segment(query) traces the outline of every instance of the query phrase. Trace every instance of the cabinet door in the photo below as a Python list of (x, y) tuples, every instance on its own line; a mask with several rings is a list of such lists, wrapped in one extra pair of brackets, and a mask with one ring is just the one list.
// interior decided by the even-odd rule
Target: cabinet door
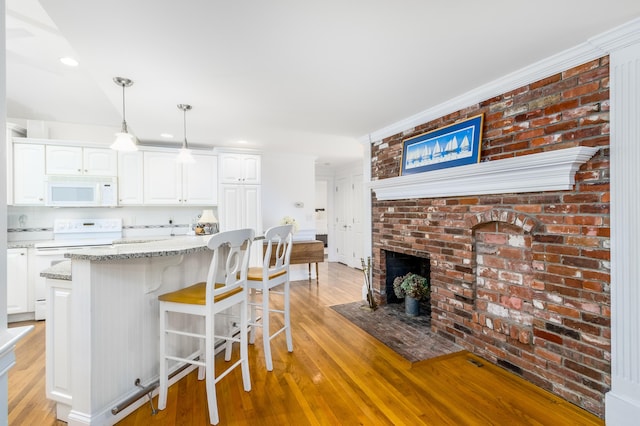
[(13, 178), (14, 188), (13, 192), (14, 196), (13, 204), (18, 205), (44, 205), (45, 201), (45, 186), (44, 182), (45, 174), (45, 145), (27, 144), (16, 143), (13, 147), (14, 174)]
[(118, 159), (117, 152), (113, 150), (105, 148), (85, 148), (83, 150), (83, 174), (89, 175), (106, 176), (117, 176), (117, 161)]
[(28, 311), (28, 259), (26, 247), (19, 249), (7, 249), (7, 314), (23, 313)]
[(81, 147), (46, 145), (46, 174), (67, 175), (79, 175), (83, 173), (83, 154), (82, 147)]
[(221, 183), (233, 183), (256, 184), (260, 183), (260, 155), (244, 154), (227, 154), (220, 154), (220, 163), (221, 171), (220, 175)]
[(47, 309), (46, 343), (47, 347), (45, 360), (46, 364), (46, 392), (47, 398), (70, 406), (72, 401), (71, 388), (71, 373), (72, 369), (71, 358), (72, 347), (70, 339), (72, 299), (71, 281), (47, 279), (46, 289), (48, 302)]
[(261, 216), (261, 195), (260, 186), (256, 185), (247, 185), (243, 187), (243, 222), (243, 227), (255, 229), (256, 235), (262, 235)]
[(243, 222), (243, 201), (244, 195), (241, 185), (222, 185), (220, 191), (220, 202), (218, 207), (218, 211), (221, 231), (233, 230), (242, 228)]
[(136, 151), (134, 152), (120, 152), (118, 158), (118, 185), (119, 205), (140, 205), (144, 203), (143, 192), (143, 152)]
[(208, 155), (193, 155), (195, 163), (182, 166), (183, 170), (183, 204), (194, 205), (213, 205), (217, 204), (217, 157)]
[(243, 183), (248, 184), (259, 184), (261, 175), (261, 167), (260, 156), (256, 155), (244, 155), (242, 160), (243, 176)]
[(176, 154), (172, 153), (158, 152), (144, 152), (143, 156), (144, 160), (144, 203), (151, 205), (176, 205), (182, 203), (182, 198), (181, 167), (176, 161)]
[(224, 231), (238, 229), (247, 227), (255, 230), (257, 235), (261, 235), (262, 231), (261, 210), (261, 189), (259, 185), (221, 185), (220, 202), (218, 208), (218, 212), (220, 216), (220, 229)]

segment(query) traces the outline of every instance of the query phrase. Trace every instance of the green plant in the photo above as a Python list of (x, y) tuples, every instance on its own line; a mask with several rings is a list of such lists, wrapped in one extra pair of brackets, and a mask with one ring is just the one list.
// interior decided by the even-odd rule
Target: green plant
[(395, 295), (399, 298), (403, 298), (407, 296), (420, 300), (428, 297), (430, 293), (430, 284), (427, 278), (413, 273), (409, 273), (403, 276), (396, 277), (393, 282), (393, 287)]

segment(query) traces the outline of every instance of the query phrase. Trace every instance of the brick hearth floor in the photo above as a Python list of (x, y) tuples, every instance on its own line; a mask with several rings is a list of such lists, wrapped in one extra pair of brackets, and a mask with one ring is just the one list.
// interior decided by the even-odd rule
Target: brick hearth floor
[(430, 331), (430, 316), (423, 314), (413, 317), (405, 315), (403, 303), (395, 303), (383, 305), (372, 312), (361, 308), (367, 302), (360, 301), (345, 304), (332, 306), (331, 308), (368, 333), (379, 340), (409, 361), (415, 362), (463, 350), (464, 349), (450, 341), (436, 335)]

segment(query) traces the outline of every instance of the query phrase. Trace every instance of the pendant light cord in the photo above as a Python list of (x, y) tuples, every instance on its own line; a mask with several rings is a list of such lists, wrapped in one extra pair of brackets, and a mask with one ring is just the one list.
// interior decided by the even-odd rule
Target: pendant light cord
[(183, 109), (183, 114), (184, 120), (183, 118), (184, 128), (184, 143), (183, 148), (188, 149), (187, 137), (186, 134), (186, 114), (187, 108)]
[(125, 84), (122, 84), (122, 88), (123, 92), (122, 99), (123, 105), (122, 109), (123, 113), (122, 132), (124, 133), (128, 133), (126, 121), (125, 116), (126, 118), (125, 109)]

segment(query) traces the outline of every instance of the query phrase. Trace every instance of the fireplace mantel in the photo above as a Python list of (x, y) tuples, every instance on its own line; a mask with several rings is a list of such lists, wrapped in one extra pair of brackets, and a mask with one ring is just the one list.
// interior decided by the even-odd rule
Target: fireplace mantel
[(369, 183), (370, 188), (374, 191), (378, 200), (389, 200), (494, 194), (535, 192), (573, 189), (575, 174), (579, 167), (596, 153), (600, 148), (580, 146), (575, 147), (480, 163), (378, 180)]

